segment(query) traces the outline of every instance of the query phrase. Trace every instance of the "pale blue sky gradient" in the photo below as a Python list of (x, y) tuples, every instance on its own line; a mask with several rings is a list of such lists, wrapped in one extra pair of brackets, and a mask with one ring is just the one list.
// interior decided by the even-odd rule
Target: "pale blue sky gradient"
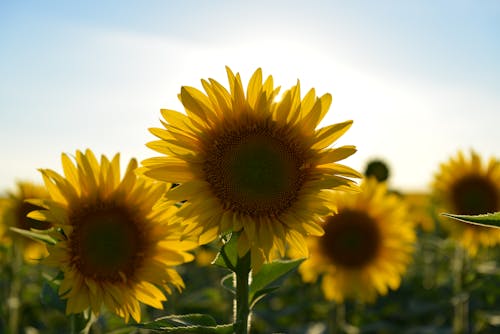
[(500, 156), (500, 1), (207, 1), (79, 1), (0, 1), (0, 157), (0, 190), (13, 187), (16, 180), (41, 181), (37, 168), (51, 168), (61, 172), (60, 153), (90, 148), (97, 154), (111, 155), (121, 151), (123, 163), (134, 156), (140, 160), (157, 155), (144, 145), (155, 138), (146, 129), (160, 126), (160, 108), (182, 109), (177, 97), (182, 85), (201, 87), (200, 79), (211, 77), (226, 85), (225, 64), (241, 74), (245, 83), (256, 68), (261, 67), (265, 75), (273, 75), (276, 83), (286, 89), (300, 79), (304, 92), (314, 87), (319, 95), (329, 92), (333, 95), (333, 104), (323, 125), (353, 119), (355, 124), (337, 145), (355, 144), (359, 151), (344, 162), (362, 171), (370, 158), (384, 158), (392, 169), (391, 183), (394, 187), (406, 190), (425, 190), (440, 164), (460, 149), (474, 149), (486, 157)]

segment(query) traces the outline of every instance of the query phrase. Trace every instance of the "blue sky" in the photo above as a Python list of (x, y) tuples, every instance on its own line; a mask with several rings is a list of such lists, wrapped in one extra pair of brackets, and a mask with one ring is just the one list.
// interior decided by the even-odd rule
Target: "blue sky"
[(50, 168), (60, 171), (60, 154), (90, 147), (95, 153), (110, 155), (121, 151), (123, 163), (134, 156), (141, 160), (157, 154), (143, 145), (154, 138), (146, 129), (159, 126), (160, 108), (182, 109), (177, 97), (182, 85), (201, 87), (200, 79), (211, 77), (226, 85), (225, 64), (241, 74), (245, 83), (256, 68), (261, 67), (265, 75), (273, 75), (276, 83), (286, 89), (300, 79), (304, 91), (314, 87), (318, 94), (331, 93), (334, 101), (323, 125), (353, 118), (354, 126), (339, 140), (338, 145), (355, 144), (359, 151), (344, 162), (362, 171), (369, 159), (382, 158), (388, 162), (392, 171), (391, 182), (394, 187), (406, 190), (425, 190), (440, 164), (460, 149), (474, 149), (486, 157), (500, 156), (500, 60), (500, 2), (496, 1), (194, 1), (12, 1), (0, 0), (0, 157), (0, 189), (12, 188), (16, 180), (40, 181), (38, 168)]

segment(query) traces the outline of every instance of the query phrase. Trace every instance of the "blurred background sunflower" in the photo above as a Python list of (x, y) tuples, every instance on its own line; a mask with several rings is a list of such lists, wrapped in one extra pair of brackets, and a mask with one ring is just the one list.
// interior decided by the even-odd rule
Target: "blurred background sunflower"
[[(500, 160), (493, 156), (485, 163), (480, 155), (472, 149), (467, 157), (462, 151), (459, 151), (447, 161), (442, 163), (435, 175), (432, 185), (433, 196), (437, 204), (436, 210), (440, 213), (445, 212), (466, 215), (477, 215), (500, 211)], [(500, 242), (500, 229), (492, 229), (476, 225), (467, 224), (440, 217), (440, 221), (449, 233), (451, 238), (455, 240), (466, 249), (471, 255), (475, 255), (481, 246), (488, 247), (494, 246)]]
[(51, 224), (47, 222), (41, 222), (28, 217), (27, 214), (32, 211), (41, 208), (25, 201), (28, 199), (37, 198), (43, 199), (50, 197), (45, 187), (31, 182), (18, 182), (16, 190), (8, 193), (6, 197), (0, 198), (0, 241), (3, 245), (14, 248), (23, 253), (24, 260), (33, 264), (43, 257), (47, 255), (45, 244), (29, 239), (14, 232), (8, 229), (11, 227), (27, 230), (36, 229), (41, 230), (45, 230), (51, 227)]
[(326, 233), (321, 237), (312, 237), (308, 239), (308, 245), (310, 249), (310, 258), (300, 266), (299, 271), (304, 281), (309, 282), (314, 282), (321, 276), (321, 289), (326, 299), (342, 302), (346, 299), (352, 299), (363, 302), (374, 302), (378, 295), (385, 295), (389, 289), (397, 289), (406, 270), (412, 258), (416, 237), (413, 223), (408, 220), (406, 208), (400, 199), (396, 195), (387, 193), (386, 184), (377, 182), (375, 178), (364, 179), (361, 185), (361, 194), (347, 194), (335, 193), (335, 197), (338, 207), (336, 213), (326, 218), (323, 227)]

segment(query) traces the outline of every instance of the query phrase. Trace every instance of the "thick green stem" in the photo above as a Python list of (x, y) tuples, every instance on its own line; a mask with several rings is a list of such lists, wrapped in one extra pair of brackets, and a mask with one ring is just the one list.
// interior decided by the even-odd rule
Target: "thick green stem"
[(78, 334), (77, 331), (77, 324), (76, 314), (72, 314), (69, 316), (70, 320), (70, 334)]
[(251, 268), (251, 262), (250, 251), (244, 257), (238, 258), (235, 272), (236, 292), (236, 298), (235, 300), (236, 304), (234, 310), (234, 334), (248, 334), (250, 326), (249, 292), (249, 276)]

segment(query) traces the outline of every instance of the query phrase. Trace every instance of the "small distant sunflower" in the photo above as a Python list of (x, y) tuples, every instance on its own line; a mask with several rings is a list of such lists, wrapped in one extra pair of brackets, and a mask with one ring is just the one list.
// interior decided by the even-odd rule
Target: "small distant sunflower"
[[(439, 211), (467, 215), (476, 215), (500, 211), (500, 160), (492, 157), (487, 164), (483, 164), (480, 156), (475, 152), (471, 150), (470, 159), (466, 158), (460, 150), (456, 156), (450, 158), (448, 162), (441, 164), (433, 182), (433, 192), (440, 205)], [(500, 230), (476, 225), (461, 223), (444, 218), (442, 222), (449, 231), (452, 238), (456, 240), (474, 256), (481, 245), (487, 247), (500, 243)]]
[(365, 169), (364, 173), (365, 177), (374, 177), (380, 182), (387, 181), (390, 175), (390, 171), (388, 166), (386, 162), (380, 159), (374, 159), (369, 161)]
[(9, 230), (10, 227), (13, 227), (26, 230), (36, 229), (41, 230), (45, 230), (51, 227), (50, 223), (38, 221), (27, 217), (28, 212), (42, 208), (24, 201), (31, 198), (48, 198), (49, 194), (45, 188), (30, 182), (19, 182), (17, 185), (17, 191), (8, 193), (7, 197), (0, 199), (0, 240), (5, 243), (10, 243), (14, 242), (23, 252), (24, 260), (30, 263), (35, 263), (40, 259), (47, 255), (46, 246), (42, 243), (34, 241)]
[(310, 258), (299, 267), (299, 271), (304, 281), (309, 282), (314, 282), (322, 275), (321, 287), (326, 299), (342, 302), (346, 299), (354, 299), (364, 302), (373, 302), (378, 295), (385, 295), (389, 289), (398, 289), (401, 279), (412, 257), (416, 235), (412, 223), (407, 220), (407, 212), (402, 202), (396, 195), (387, 193), (386, 185), (372, 178), (364, 181), (361, 185), (362, 192), (357, 194), (345, 194), (338, 193), (334, 196), (338, 204), (338, 209), (335, 214), (327, 217), (323, 226), (325, 233), (322, 237), (312, 237), (307, 240), (310, 251)]
[(30, 213), (29, 217), (52, 223), (57, 230), (52, 234), (58, 243), (48, 247), (49, 254), (44, 263), (58, 267), (65, 274), (58, 291), (67, 302), (66, 313), (79, 313), (89, 308), (97, 315), (103, 305), (128, 322), (130, 316), (139, 323), (141, 315), (139, 302), (161, 309), (166, 298), (160, 287), (171, 293), (171, 286), (180, 290), (185, 285), (173, 266), (192, 260), (193, 256), (185, 251), (194, 248), (194, 243), (181, 240), (180, 225), (168, 223), (174, 207), (167, 209), (156, 209), (168, 186), (164, 183), (148, 181), (135, 175), (137, 162), (132, 158), (124, 175), (120, 180), (119, 154), (110, 161), (104, 155), (99, 162), (91, 151), (84, 152), (76, 151), (75, 164), (66, 153), (62, 155), (64, 177), (49, 169), (40, 170), (50, 194), (51, 200), (32, 200), (31, 202), (46, 209)]
[(228, 231), (239, 231), (238, 254), (243, 257), (250, 249), (252, 266), (256, 271), (264, 261), (268, 261), (276, 249), (283, 255), (286, 244), (301, 250), (303, 257), (307, 252), (304, 236), (308, 234), (321, 235), (323, 231), (318, 222), (333, 206), (329, 193), (330, 189), (349, 189), (355, 186), (354, 182), (346, 177), (361, 177), (358, 172), (337, 162), (353, 154), (356, 150), (354, 146), (327, 148), (347, 131), (352, 120), (315, 129), (326, 114), (331, 103), (331, 95), (326, 94), (318, 99), (313, 88), (301, 99), (299, 83), (284, 93), (281, 101), (275, 102), (279, 89), (273, 87), (273, 79), (270, 75), (263, 83), (262, 72), (259, 68), (251, 78), (245, 93), (240, 76), (227, 68), (230, 92), (215, 80), (201, 80), (205, 93), (191, 87), (182, 87), (179, 96), (187, 115), (173, 110), (162, 110), (164, 129), (154, 128), (149, 130), (160, 139), (149, 143), (149, 147), (165, 155), (143, 161), (145, 175), (163, 181), (181, 183), (166, 194), (168, 200), (186, 201), (177, 214), (185, 220), (191, 233), (200, 234), (200, 243), (207, 243), (217, 238), (219, 234)]

